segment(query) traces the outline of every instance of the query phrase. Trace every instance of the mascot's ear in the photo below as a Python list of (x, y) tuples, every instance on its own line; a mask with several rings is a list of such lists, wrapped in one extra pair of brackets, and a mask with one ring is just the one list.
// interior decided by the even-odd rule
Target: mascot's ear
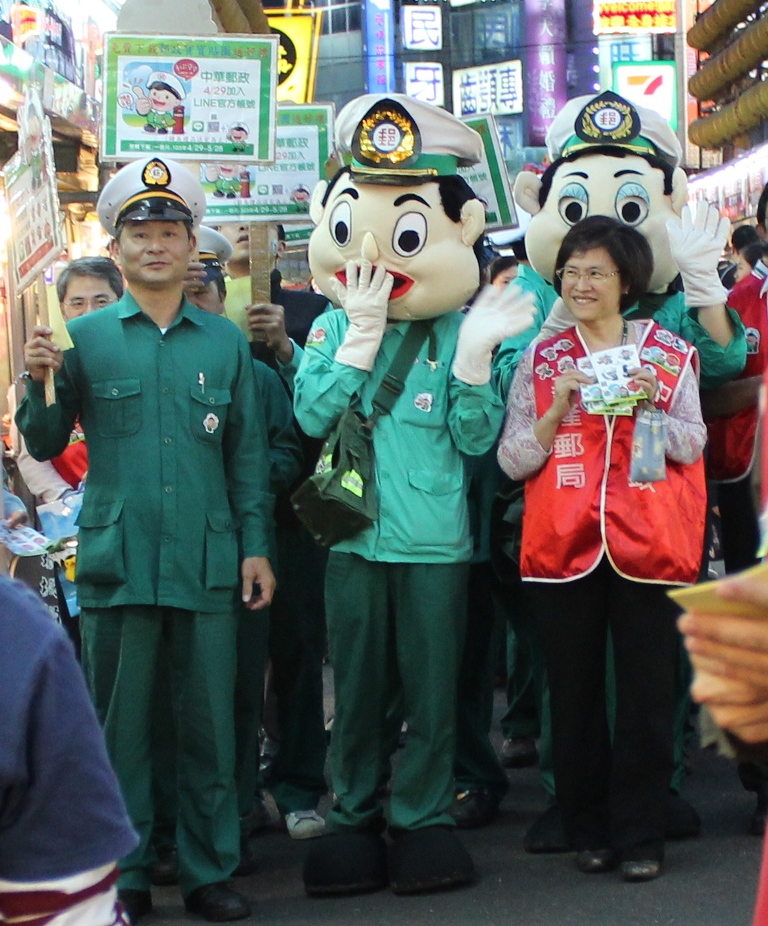
[(328, 181), (322, 180), (317, 183), (314, 189), (311, 197), (309, 210), (310, 218), (315, 225), (319, 225), (324, 213), (324, 209), (322, 202), (328, 187)]
[(541, 207), (539, 203), (539, 193), (541, 186), (541, 179), (539, 175), (531, 171), (521, 171), (517, 176), (514, 183), (513, 192), (513, 197), (517, 205), (531, 216), (535, 216), (540, 211)]
[(687, 176), (684, 170), (678, 167), (674, 169), (672, 180), (671, 204), (673, 210), (676, 215), (680, 216), (684, 207), (687, 202)]
[(472, 199), (465, 202), (461, 208), (460, 219), (462, 226), (462, 243), (471, 248), (483, 232), (485, 228), (485, 210), (481, 201), (477, 199)]

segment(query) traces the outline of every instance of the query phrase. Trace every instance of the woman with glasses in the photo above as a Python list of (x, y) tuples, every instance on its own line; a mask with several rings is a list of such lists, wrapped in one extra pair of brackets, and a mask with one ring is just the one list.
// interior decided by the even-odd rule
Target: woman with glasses
[[(646, 292), (654, 263), (648, 243), (638, 231), (605, 216), (594, 216), (576, 224), (564, 238), (556, 262), (556, 287), (577, 325), (530, 347), (520, 362), (509, 397), (507, 418), (499, 450), (499, 463), (510, 478), (526, 481), (520, 574), (530, 589), (549, 674), (556, 792), (566, 831), (582, 873), (604, 872), (620, 865), (625, 881), (650, 880), (659, 874), (664, 850), (665, 798), (673, 766), (674, 682), (677, 650), (676, 609), (665, 593), (668, 587), (696, 582), (703, 548), (706, 502), (702, 455), (706, 434), (699, 405), (695, 349), (651, 321), (626, 321), (620, 314)], [(653, 408), (662, 410), (667, 440), (656, 447), (660, 481), (643, 481), (631, 466), (638, 415)], [(636, 405), (600, 404), (594, 394), (597, 369), (608, 369), (600, 352), (613, 349), (612, 359), (623, 358), (627, 392), (647, 396)], [(615, 663), (616, 713), (612, 739), (606, 709), (606, 652), (610, 639)]]

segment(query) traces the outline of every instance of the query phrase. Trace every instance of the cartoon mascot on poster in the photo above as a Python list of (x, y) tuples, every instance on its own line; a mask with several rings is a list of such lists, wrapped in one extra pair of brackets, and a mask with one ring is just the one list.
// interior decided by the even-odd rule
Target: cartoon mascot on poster
[[(503, 389), (508, 390), (522, 350), (535, 338), (543, 339), (576, 324), (553, 287), (555, 262), (562, 240), (571, 227), (588, 216), (607, 215), (639, 230), (647, 239), (655, 259), (650, 291), (623, 315), (630, 319), (651, 319), (695, 346), (699, 352), (701, 387), (710, 390), (738, 376), (746, 361), (745, 329), (737, 313), (725, 306), (727, 294), (716, 271), (730, 226), (714, 207), (700, 201), (693, 216), (687, 204), (687, 177), (680, 165), (682, 150), (675, 133), (659, 114), (631, 103), (611, 91), (571, 99), (556, 116), (546, 139), (551, 163), (543, 175), (524, 170), (515, 178), (514, 201), (532, 217), (524, 239), (530, 267), (522, 268), (516, 283), (536, 298), (536, 318), (532, 328), (501, 346), (496, 360)], [(684, 776), (680, 761), (669, 787), (667, 838), (696, 835), (700, 825), (696, 811), (678, 795)], [(535, 822), (524, 838), (528, 852), (560, 851), (568, 848), (557, 807), (553, 806)], [(681, 668), (679, 691), (680, 717), (685, 716), (689, 685)], [(554, 795), (553, 772), (544, 759), (540, 765), (544, 787)], [(682, 756), (683, 722), (676, 731), (676, 754)], [(548, 715), (542, 713), (543, 737), (547, 739)]]
[[(309, 213), (316, 226), (309, 244), (309, 265), (317, 286), (337, 307), (314, 321), (295, 380), (295, 410), (300, 425), (310, 436), (327, 437), (348, 407), (359, 406), (367, 417), (380, 384), (414, 323), (424, 340), (404, 374), (404, 388), (389, 413), (378, 418), (373, 429), (378, 516), (372, 525), (331, 548), (325, 577), (329, 650), (334, 671), (335, 707), (330, 767), (335, 801), (326, 819), (328, 834), (315, 841), (305, 861), (304, 878), (306, 892), (315, 895), (355, 893), (386, 888), (404, 894), (440, 889), (471, 881), (473, 862), (455, 834), (449, 810), (452, 801), (457, 677), (466, 620), (466, 584), (472, 549), (468, 518), (465, 456), (488, 452), (500, 431), (505, 406), (492, 373), (492, 352), (501, 342), (531, 327), (533, 299), (513, 289), (503, 294), (485, 289), (466, 315), (461, 311), (479, 287), (484, 206), (456, 169), (477, 163), (483, 151), (480, 136), (446, 111), (399, 94), (362, 96), (341, 109), (336, 126), (336, 147), (346, 167), (313, 191)], [(403, 720), (408, 727), (391, 776), (390, 757), (396, 749)], [(390, 788), (387, 817), (382, 799), (388, 783)]]

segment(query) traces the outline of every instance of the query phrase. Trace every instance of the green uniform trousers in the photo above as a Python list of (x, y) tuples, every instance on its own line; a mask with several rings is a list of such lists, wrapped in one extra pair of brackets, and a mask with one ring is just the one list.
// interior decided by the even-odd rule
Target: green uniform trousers
[(239, 827), (234, 771), (235, 757), (233, 707), (236, 660), (236, 612), (204, 613), (150, 606), (127, 606), (81, 610), (86, 673), (96, 709), (104, 728), (106, 743), (132, 822), (140, 837), (140, 845), (120, 862), (120, 887), (142, 890), (150, 889), (150, 869), (156, 857), (151, 842), (155, 814), (152, 784), (152, 741), (153, 697), (162, 637), (168, 644), (170, 682), (177, 739), (176, 757), (178, 808), (176, 839), (179, 853), (180, 883), (183, 896), (203, 885), (226, 880), (239, 862)]
[(453, 798), (453, 768), (458, 671), (465, 629), (468, 564), (394, 563), (369, 561), (354, 553), (330, 552), (326, 575), (326, 611), (330, 655), (334, 671), (335, 711), (331, 743), (331, 772), (336, 801), (325, 822), (331, 831), (374, 829), (384, 824), (380, 794), (380, 776), (392, 745), (387, 713), (399, 695), (409, 732), (391, 784), (390, 823), (393, 828), (412, 829), (434, 825), (454, 825), (448, 810)]

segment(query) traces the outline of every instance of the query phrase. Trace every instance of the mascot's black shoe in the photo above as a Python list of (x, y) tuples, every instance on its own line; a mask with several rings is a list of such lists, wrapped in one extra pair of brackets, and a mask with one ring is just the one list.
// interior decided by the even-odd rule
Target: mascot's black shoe
[(314, 840), (305, 858), (303, 874), (305, 890), (311, 896), (345, 895), (377, 891), (387, 887), (388, 880), (386, 843), (381, 835), (370, 832), (330, 833)]
[(397, 830), (392, 833), (393, 841), (389, 850), (389, 871), (391, 888), (395, 894), (411, 894), (445, 889), (470, 883), (474, 879), (475, 869), (471, 858), (451, 827), (441, 826), (432, 826), (413, 830)]
[(567, 852), (570, 848), (563, 824), (561, 814), (557, 805), (553, 805), (549, 809), (539, 816), (529, 829), (524, 838), (524, 848), (526, 852), (537, 854)]
[(669, 840), (678, 840), (696, 837), (700, 834), (701, 826), (701, 821), (698, 814), (691, 804), (677, 794), (671, 792), (667, 795), (666, 808), (666, 815), (665, 838)]

